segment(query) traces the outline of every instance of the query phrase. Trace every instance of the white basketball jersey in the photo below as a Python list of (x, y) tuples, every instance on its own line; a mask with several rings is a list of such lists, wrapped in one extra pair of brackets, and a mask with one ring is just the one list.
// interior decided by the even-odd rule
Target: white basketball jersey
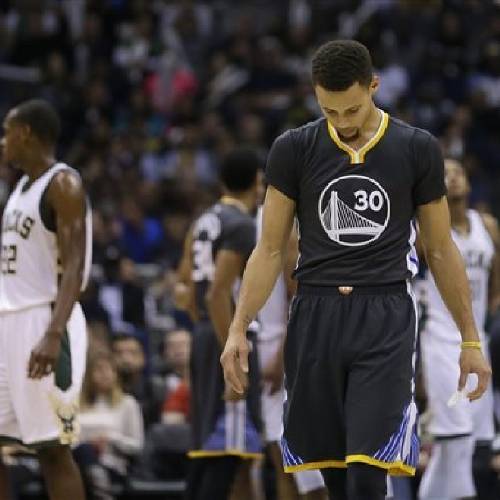
[[(55, 301), (58, 289), (59, 259), (56, 234), (45, 227), (40, 211), (42, 197), (54, 175), (63, 170), (75, 171), (63, 163), (57, 163), (30, 185), (28, 176), (23, 176), (17, 184), (8, 201), (3, 214), (1, 240), (0, 307), (0, 312), (15, 311)], [(82, 285), (82, 291), (87, 283), (90, 269), (92, 241), (91, 212), (89, 204), (87, 204), (86, 219), (86, 243), (84, 271)]]
[[(470, 227), (469, 235), (462, 235), (452, 230), (452, 236), (463, 258), (471, 291), (473, 312), (474, 318), (479, 331), (483, 331), (486, 318), (488, 305), (488, 287), (490, 271), (495, 250), (493, 241), (487, 231), (479, 214), (473, 210), (467, 210)], [(434, 335), (442, 336), (443, 340), (460, 341), (457, 328), (439, 293), (430, 271), (425, 281), (425, 290), (427, 306), (428, 323), (426, 329)]]
[[(258, 318), (260, 325), (259, 340), (269, 340), (273, 338), (280, 337), (285, 334), (287, 325), (287, 314), (288, 310), (287, 303), (287, 294), (286, 285), (283, 273), (281, 273), (278, 278), (274, 287), (266, 303), (259, 313)], [(259, 208), (257, 218), (257, 239), (260, 239), (262, 228), (262, 208)]]

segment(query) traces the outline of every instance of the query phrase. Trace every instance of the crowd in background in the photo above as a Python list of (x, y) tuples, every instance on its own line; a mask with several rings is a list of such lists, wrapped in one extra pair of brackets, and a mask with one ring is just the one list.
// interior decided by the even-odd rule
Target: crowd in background
[[(492, 0), (258, 0), (241, 2), (215, 1), (123, 0), (5, 0), (0, 3), (0, 116), (19, 101), (36, 96), (49, 100), (61, 115), (63, 126), (58, 157), (80, 171), (93, 206), (94, 254), (92, 280), (82, 300), (96, 353), (87, 377), (83, 408), (86, 439), (106, 457), (114, 473), (124, 475), (124, 459), (141, 453), (151, 475), (183, 475), (183, 464), (171, 462), (174, 472), (161, 471), (143, 434), (156, 436), (161, 421), (175, 427), (176, 446), (182, 450), (183, 426), (189, 419), (189, 402), (187, 398), (190, 320), (173, 306), (172, 289), (187, 230), (194, 217), (220, 195), (216, 171), (223, 155), (236, 145), (246, 145), (260, 152), (263, 166), (272, 140), (283, 130), (300, 125), (321, 115), (310, 84), (310, 55), (320, 43), (333, 38), (355, 38), (369, 46), (381, 85), (375, 101), (388, 113), (438, 135), (446, 155), (462, 159), (470, 176), (472, 206), (500, 215), (500, 2)], [(0, 165), (0, 211), (18, 174), (7, 165)], [(94, 442), (96, 422), (104, 415), (123, 426), (109, 429), (109, 442)], [(85, 463), (94, 463), (84, 448), (80, 459)]]

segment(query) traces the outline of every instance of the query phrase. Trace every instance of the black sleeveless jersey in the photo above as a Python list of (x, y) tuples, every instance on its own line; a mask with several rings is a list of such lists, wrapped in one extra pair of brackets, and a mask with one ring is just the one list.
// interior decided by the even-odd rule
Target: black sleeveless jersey
[(241, 211), (237, 206), (223, 203), (217, 203), (211, 207), (197, 219), (193, 226), (192, 255), (192, 279), (194, 283), (197, 309), (202, 320), (209, 317), (205, 300), (206, 294), (214, 275), (216, 257), (219, 250), (229, 250), (239, 253), (247, 260), (256, 244), (256, 228), (254, 219), (248, 214)]
[(340, 141), (335, 129), (323, 118), (286, 132), (276, 139), (269, 154), (266, 171), (266, 181), (295, 202), (299, 229), (299, 258), (295, 274), (300, 283), (319, 286), (360, 285), (380, 285), (405, 280), (413, 276), (418, 270), (418, 261), (414, 246), (416, 233), (414, 219), (417, 206), (428, 203), (445, 195), (444, 168), (442, 156), (438, 142), (429, 132), (413, 127), (382, 112), (382, 119), (377, 133), (364, 147), (356, 152)]

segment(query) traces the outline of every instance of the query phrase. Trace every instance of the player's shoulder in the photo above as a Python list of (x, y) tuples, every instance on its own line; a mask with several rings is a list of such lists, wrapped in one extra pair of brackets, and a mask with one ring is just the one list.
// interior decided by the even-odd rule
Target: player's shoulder
[(308, 122), (298, 127), (289, 129), (284, 132), (276, 138), (275, 143), (280, 144), (285, 143), (296, 150), (307, 147), (309, 145), (315, 142), (325, 125), (326, 120), (323, 116), (316, 120)]
[(398, 149), (407, 151), (414, 164), (420, 166), (428, 164), (429, 158), (437, 158), (442, 156), (441, 146), (437, 138), (430, 131), (417, 127), (413, 126), (399, 119), (391, 117), (391, 126), (390, 141), (398, 145)]
[(400, 119), (391, 116), (390, 119), (391, 127), (398, 140), (405, 140), (410, 142), (413, 146), (418, 147), (427, 146), (429, 141), (433, 140), (437, 141), (437, 139), (427, 130), (411, 125)]
[(499, 228), (497, 219), (492, 215), (487, 213), (481, 212), (477, 212), (486, 230), (492, 239), (496, 246), (500, 243), (499, 238)]
[(255, 224), (254, 218), (248, 213), (244, 212), (234, 205), (218, 202), (209, 209), (209, 211), (217, 216), (221, 221), (221, 223), (224, 227), (229, 229), (235, 227), (242, 226), (249, 226), (253, 227)]
[(51, 185), (59, 185), (63, 188), (73, 188), (82, 186), (82, 179), (79, 172), (74, 168), (63, 162), (59, 162), (54, 165), (53, 170), (53, 174), (51, 180)]

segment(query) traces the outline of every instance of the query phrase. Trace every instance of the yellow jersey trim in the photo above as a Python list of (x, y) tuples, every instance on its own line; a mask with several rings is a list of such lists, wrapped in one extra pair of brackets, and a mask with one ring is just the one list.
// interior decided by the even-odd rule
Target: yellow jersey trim
[(291, 473), (314, 469), (331, 468), (346, 468), (351, 463), (363, 463), (385, 469), (390, 475), (399, 476), (414, 476), (416, 469), (400, 461), (392, 462), (383, 462), (367, 455), (357, 454), (359, 455), (348, 455), (345, 461), (341, 460), (328, 460), (315, 462), (311, 462), (295, 465), (288, 465), (284, 467), (285, 473)]
[(227, 449), (225, 450), (215, 450), (211, 451), (207, 450), (194, 450), (187, 453), (188, 457), (193, 458), (205, 458), (227, 456), (237, 456), (244, 459), (258, 459), (263, 458), (263, 453), (255, 453), (243, 452), (239, 450), (235, 449)]
[(352, 148), (340, 139), (335, 128), (327, 120), (329, 135), (338, 147), (349, 155), (351, 164), (359, 164), (364, 162), (366, 153), (374, 148), (384, 135), (387, 129), (389, 122), (389, 115), (382, 110), (380, 110), (382, 117), (377, 131), (371, 139), (363, 146), (358, 151)]
[(327, 460), (325, 461), (311, 462), (302, 464), (289, 466), (289, 465), (284, 467), (285, 472), (290, 473), (303, 471), (308, 470), (326, 468), (346, 468), (347, 466), (346, 462), (341, 460)]
[(346, 458), (346, 463), (348, 464), (352, 463), (359, 462), (374, 466), (385, 469), (392, 475), (407, 475), (414, 476), (416, 469), (408, 465), (401, 461), (391, 462), (384, 462), (373, 458), (367, 455), (357, 454), (359, 455), (348, 455)]

